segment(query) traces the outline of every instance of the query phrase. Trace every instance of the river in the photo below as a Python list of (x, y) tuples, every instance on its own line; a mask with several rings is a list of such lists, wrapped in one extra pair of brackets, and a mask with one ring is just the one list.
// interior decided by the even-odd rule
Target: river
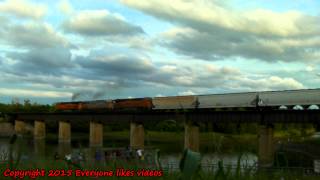
[[(16, 156), (18, 150), (22, 151), (21, 152), (21, 160), (25, 162), (34, 160), (38, 158), (53, 159), (56, 154), (65, 151), (65, 155), (71, 152), (79, 152), (80, 150), (84, 152), (88, 152), (93, 149), (86, 147), (80, 147), (76, 144), (72, 144), (72, 146), (50, 143), (42, 141), (35, 141), (31, 138), (25, 138), (19, 137), (13, 147), (13, 154)], [(174, 170), (178, 170), (180, 160), (182, 156), (182, 150), (180, 153), (179, 148), (174, 148), (169, 151), (166, 144), (163, 144), (156, 147), (160, 149), (160, 157), (159, 159), (162, 167), (166, 167)], [(221, 160), (226, 164), (236, 166), (239, 158), (239, 153), (222, 153), (208, 152), (201, 155), (201, 162), (202, 166), (207, 167), (211, 166)], [(0, 138), (0, 161), (4, 161), (8, 160), (10, 146), (8, 138)], [(251, 153), (247, 153), (242, 155), (241, 164), (250, 166), (254, 165), (257, 161), (257, 156)], [(115, 147), (125, 147), (122, 145), (126, 142), (117, 141), (118, 143), (112, 145)]]

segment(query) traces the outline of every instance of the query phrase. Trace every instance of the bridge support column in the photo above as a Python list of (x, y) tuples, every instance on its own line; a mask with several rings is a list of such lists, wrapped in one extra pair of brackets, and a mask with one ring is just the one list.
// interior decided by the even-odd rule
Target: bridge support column
[(261, 125), (259, 128), (259, 138), (258, 161), (259, 167), (263, 168), (272, 167), (274, 158), (273, 138), (273, 126), (271, 125)]
[(199, 152), (199, 125), (191, 121), (186, 121), (185, 124), (185, 144), (184, 142), (185, 149), (187, 148), (193, 151), (198, 152)]
[(38, 120), (34, 122), (34, 139), (45, 139), (46, 132), (46, 128), (45, 123), (44, 121), (40, 121)]
[(15, 120), (15, 127), (14, 128), (16, 133), (19, 134), (24, 134), (26, 131), (26, 125), (24, 121), (22, 120)]
[(90, 143), (90, 147), (102, 147), (103, 145), (103, 124), (99, 122), (90, 121), (90, 138), (89, 136)]
[(64, 121), (59, 121), (59, 144), (60, 142), (63, 143), (70, 143), (71, 141), (71, 127), (70, 122)]
[(143, 124), (132, 122), (131, 121), (130, 128), (130, 147), (134, 149), (144, 149), (144, 128)]

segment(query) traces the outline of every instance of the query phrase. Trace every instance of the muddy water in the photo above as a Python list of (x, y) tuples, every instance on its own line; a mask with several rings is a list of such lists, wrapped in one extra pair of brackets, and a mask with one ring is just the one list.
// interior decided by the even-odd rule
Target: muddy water
[[(35, 141), (31, 138), (23, 138), (19, 137), (13, 146), (14, 152), (14, 156), (17, 156), (19, 150), (21, 153), (21, 160), (25, 162), (31, 161), (40, 158), (51, 159), (53, 160), (56, 154), (67, 154), (73, 152), (77, 152), (81, 151), (88, 155), (93, 150), (87, 147), (82, 147), (77, 144), (59, 144), (47, 143), (43, 141)], [(169, 150), (171, 151), (166, 151), (168, 148), (166, 144), (161, 145), (157, 145), (160, 150), (160, 161), (163, 167), (166, 167), (177, 170), (179, 166), (179, 162), (182, 154), (179, 147), (174, 148)], [(236, 165), (238, 160), (239, 154), (235, 153), (230, 153), (226, 154), (222, 153), (217, 154), (217, 153), (210, 152), (202, 155), (202, 159), (201, 161), (202, 165), (207, 166), (214, 164), (217, 164), (218, 161), (221, 160), (226, 164), (232, 165)], [(8, 158), (9, 150), (10, 146), (8, 138), (0, 138), (0, 161), (6, 161)], [(241, 164), (246, 165), (254, 165), (257, 161), (257, 156), (253, 154), (244, 154), (241, 160)], [(117, 141), (112, 144), (113, 147), (125, 147), (126, 142)], [(163, 146), (164, 148), (160, 147)]]

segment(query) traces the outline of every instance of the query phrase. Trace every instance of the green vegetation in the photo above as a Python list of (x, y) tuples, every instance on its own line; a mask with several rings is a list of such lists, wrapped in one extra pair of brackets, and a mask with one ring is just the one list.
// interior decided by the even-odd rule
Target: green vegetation
[(54, 111), (54, 107), (50, 105), (44, 105), (36, 103), (33, 103), (29, 100), (24, 100), (23, 103), (22, 103), (17, 100), (13, 101), (12, 100), (11, 104), (6, 104), (0, 103), (0, 112), (5, 113), (25, 112), (52, 112)]
[[(6, 163), (0, 164), (0, 170), (3, 172), (14, 163), (14, 168), (10, 168), (10, 170), (29, 170), (34, 169), (45, 170), (47, 176), (36, 178), (40, 180), (53, 179), (84, 180), (87, 179), (95, 179), (94, 177), (75, 177), (76, 170), (113, 171), (113, 175), (110, 177), (100, 177), (96, 179), (142, 179), (142, 177), (137, 177), (137, 172), (142, 168), (160, 172), (160, 168), (145, 168), (146, 166), (141, 162), (137, 161), (133, 162), (121, 161), (107, 162), (109, 163), (94, 161), (88, 161), (84, 163), (77, 163), (65, 160), (38, 160), (25, 163), (20, 161), (20, 162), (9, 161), (9, 167)], [(280, 180), (287, 179), (285, 180), (297, 179), (308, 180), (319, 179), (319, 176), (306, 175), (299, 169), (293, 171), (285, 170), (277, 170), (265, 169), (257, 170), (256, 167), (250, 166), (244, 166), (239, 163), (242, 157), (239, 154), (238, 162), (235, 167), (225, 166), (221, 160), (216, 167), (211, 169), (211, 171), (205, 170), (205, 167), (198, 169), (195, 171), (188, 168), (193, 168), (192, 166), (193, 160), (186, 161), (183, 163), (188, 163), (187, 169), (183, 170), (184, 169), (174, 171), (163, 168), (163, 176), (155, 178), (162, 180), (166, 179), (173, 180), (181, 180), (190, 179), (194, 180), (201, 179), (205, 180), (209, 179), (216, 180), (253, 180), (257, 179), (262, 180), (270, 180), (268, 179)], [(129, 173), (132, 177), (116, 177), (116, 170), (120, 168), (134, 173)], [(48, 174), (55, 171), (53, 170), (59, 170), (59, 173), (66, 175), (63, 177), (48, 177)], [(72, 170), (72, 175), (68, 177), (67, 174), (68, 170)], [(155, 177), (143, 177), (143, 179), (154, 179)]]

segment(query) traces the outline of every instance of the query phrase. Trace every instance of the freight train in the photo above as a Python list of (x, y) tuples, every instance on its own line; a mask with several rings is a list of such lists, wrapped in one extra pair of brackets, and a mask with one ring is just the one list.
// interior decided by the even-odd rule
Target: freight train
[(228, 109), (237, 108), (254, 109), (258, 108), (267, 109), (319, 109), (320, 103), (320, 89), (307, 89), (303, 90), (270, 91), (259, 92), (237, 93), (203, 95), (181, 96), (157, 97), (149, 98), (124, 99), (91, 101), (67, 102), (56, 103), (56, 109), (59, 111), (96, 111), (100, 110), (104, 111), (131, 110), (166, 110), (189, 109)]

